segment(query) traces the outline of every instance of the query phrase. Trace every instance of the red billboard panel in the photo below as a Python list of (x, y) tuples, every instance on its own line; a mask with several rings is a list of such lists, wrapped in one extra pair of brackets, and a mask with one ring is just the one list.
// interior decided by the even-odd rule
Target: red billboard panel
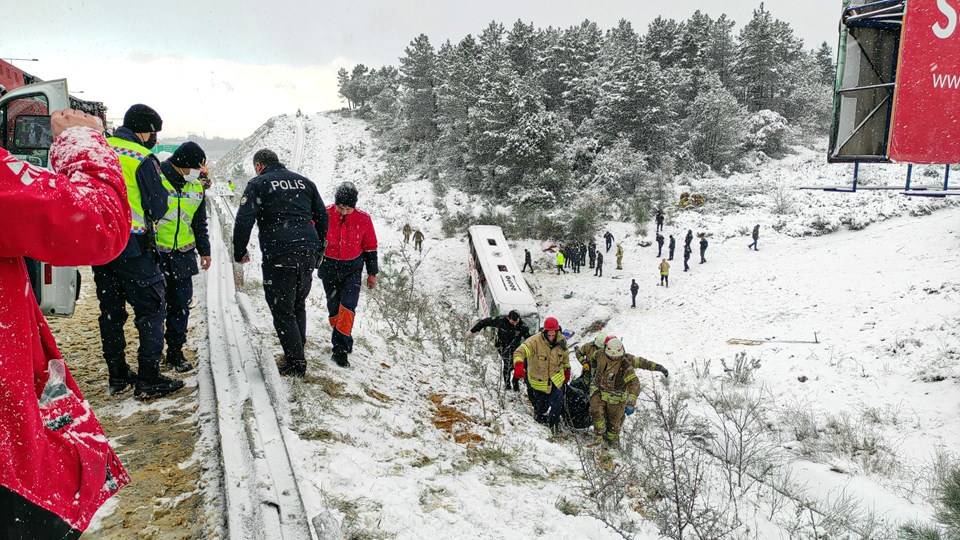
[(957, 20), (960, 13), (960, 0), (909, 0), (904, 20), (890, 139), (889, 156), (891, 160), (907, 163), (960, 163), (960, 25)]

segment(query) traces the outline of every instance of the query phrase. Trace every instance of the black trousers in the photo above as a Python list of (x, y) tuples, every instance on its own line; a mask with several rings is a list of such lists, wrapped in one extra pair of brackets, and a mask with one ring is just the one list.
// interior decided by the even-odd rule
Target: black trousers
[(534, 273), (531, 261), (527, 260), (529, 261), (525, 261), (522, 271), (523, 273), (528, 267), (530, 270), (530, 274)]
[(5, 540), (71, 540), (80, 538), (81, 532), (72, 528), (59, 516), (32, 503), (18, 494), (0, 485), (0, 539)]
[(190, 308), (189, 304), (193, 296), (192, 278), (176, 279), (178, 280), (169, 279), (165, 281), (167, 310), (166, 326), (164, 335), (168, 351), (181, 349), (186, 341)]
[(513, 359), (513, 353), (515, 349), (502, 349), (498, 351), (502, 361), (502, 375), (505, 389), (519, 390), (519, 380), (513, 377), (514, 370)]
[(164, 324), (166, 317), (165, 286), (158, 265), (154, 278), (138, 278), (138, 273), (129, 270), (137, 263), (132, 260), (93, 267), (95, 285), (100, 308), (99, 325), (103, 354), (112, 377), (125, 377), (128, 369), (125, 357), (126, 342), (123, 327), (128, 317), (126, 303), (132, 305), (139, 339), (138, 356), (139, 369), (143, 378), (154, 377), (159, 374), (158, 367), (164, 344)]
[(595, 276), (599, 276), (602, 277), (602, 264), (597, 264), (595, 272)]
[(542, 424), (547, 424), (551, 427), (558, 426), (563, 409), (564, 397), (564, 392), (562, 388), (558, 388), (550, 384), (551, 390), (549, 394), (534, 389), (528, 385), (528, 397), (534, 409), (535, 421)]
[(671, 246), (670, 248), (669, 246), (669, 253), (668, 260), (673, 260), (674, 256), (675, 246)]
[(312, 274), (316, 264), (316, 255), (312, 252), (297, 252), (279, 256), (264, 262), (262, 266), (264, 294), (272, 315), (274, 327), (284, 353), (285, 361), (293, 363), (305, 363), (304, 346), (306, 339), (306, 324), (305, 301), (312, 287)]

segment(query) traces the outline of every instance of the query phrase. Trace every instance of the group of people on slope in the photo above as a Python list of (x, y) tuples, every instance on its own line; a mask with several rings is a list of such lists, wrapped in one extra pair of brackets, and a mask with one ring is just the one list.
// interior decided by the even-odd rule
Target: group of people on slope
[[(558, 320), (553, 317), (545, 317), (542, 329), (534, 335), (515, 310), (506, 315), (480, 319), (465, 333), (468, 340), (486, 328), (494, 328), (496, 332), (494, 343), (502, 363), (502, 377), (505, 390), (519, 391), (521, 383), (525, 386), (535, 421), (548, 426), (553, 434), (558, 434), (565, 406), (565, 393), (571, 377), (570, 350)], [(619, 433), (625, 416), (633, 415), (641, 386), (634, 369), (658, 371), (668, 377), (669, 371), (659, 364), (626, 353), (620, 338), (601, 332), (594, 340), (575, 349), (576, 358), (582, 363), (582, 377), (589, 378), (589, 409), (597, 442), (604, 441), (613, 446), (619, 445)]]

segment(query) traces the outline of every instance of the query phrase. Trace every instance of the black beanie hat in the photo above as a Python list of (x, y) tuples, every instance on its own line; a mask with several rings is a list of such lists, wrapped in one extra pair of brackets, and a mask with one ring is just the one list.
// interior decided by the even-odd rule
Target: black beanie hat
[(337, 189), (335, 196), (335, 204), (347, 206), (355, 209), (358, 198), (358, 193), (357, 189), (352, 182), (344, 181)]
[(188, 141), (179, 146), (169, 160), (172, 165), (182, 168), (197, 169), (201, 168), (205, 163), (205, 154), (201, 147), (196, 142)]
[(161, 131), (162, 127), (162, 119), (156, 111), (147, 105), (141, 104), (135, 104), (129, 108), (124, 117), (123, 126), (136, 133), (148, 133)]

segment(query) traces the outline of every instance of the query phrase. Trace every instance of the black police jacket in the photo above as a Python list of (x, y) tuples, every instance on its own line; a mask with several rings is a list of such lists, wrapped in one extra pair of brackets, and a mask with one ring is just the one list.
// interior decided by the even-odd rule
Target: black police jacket
[(470, 330), (475, 333), (487, 327), (493, 327), (497, 329), (495, 341), (495, 345), (498, 350), (507, 350), (514, 351), (525, 340), (530, 336), (530, 331), (528, 327), (522, 320), (515, 326), (509, 322), (506, 316), (496, 316), (498, 317), (485, 318), (478, 321)]
[(260, 248), (265, 261), (294, 252), (319, 252), (321, 248), (321, 239), (325, 239), (328, 225), (328, 218), (324, 204), (314, 183), (305, 177), (288, 170), (281, 164), (274, 164), (264, 169), (260, 175), (249, 182), (242, 197), (236, 218), (233, 236), (235, 261), (240, 261), (247, 253), (247, 246), (254, 222), (258, 224)]

